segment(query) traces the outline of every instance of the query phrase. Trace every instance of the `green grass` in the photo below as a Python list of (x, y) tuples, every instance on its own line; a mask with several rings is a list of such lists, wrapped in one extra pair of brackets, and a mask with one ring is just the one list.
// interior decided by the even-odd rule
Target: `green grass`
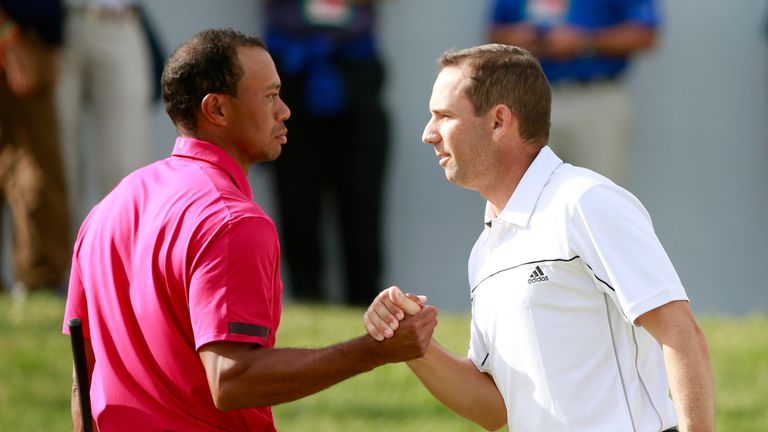
[(739, 320), (722, 317), (709, 317), (700, 321), (709, 343), (716, 393), (716, 416), (719, 431), (768, 431), (768, 316), (762, 315)]
[[(71, 357), (68, 339), (60, 333), (63, 301), (46, 293), (30, 296), (22, 314), (13, 317), (10, 298), (0, 294), (0, 431), (71, 431), (69, 416), (69, 394), (71, 379)], [(476, 431), (480, 428), (452, 414), (433, 399), (404, 365), (388, 365), (370, 373), (355, 377), (316, 395), (273, 408), (278, 428), (282, 431)], [(699, 319), (710, 344), (717, 394), (717, 430), (729, 432), (768, 431), (768, 314), (740, 319), (720, 317), (707, 317)], [(289, 305), (285, 310), (278, 338), (280, 346), (315, 347), (334, 343), (362, 334), (362, 310), (330, 306)], [(465, 353), (468, 336), (468, 315), (442, 313), (435, 337), (455, 353)]]
[[(448, 411), (428, 393), (404, 364), (392, 364), (377, 369), (370, 373), (354, 377), (328, 390), (295, 402), (274, 407), (274, 412), (278, 429), (288, 431), (433, 431), (437, 432), (476, 431), (480, 428)], [(278, 335), (279, 345), (284, 346), (315, 347), (330, 344), (361, 335), (365, 331), (362, 322), (363, 309), (332, 307), (291, 306), (285, 310)], [(444, 313), (440, 316), (436, 337), (445, 346), (455, 352), (466, 352), (469, 335), (468, 316)]]

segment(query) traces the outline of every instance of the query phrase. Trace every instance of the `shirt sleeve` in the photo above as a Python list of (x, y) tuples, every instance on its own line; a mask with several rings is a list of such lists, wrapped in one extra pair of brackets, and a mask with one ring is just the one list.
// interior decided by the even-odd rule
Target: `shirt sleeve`
[(613, 298), (629, 321), (633, 322), (644, 313), (675, 300), (689, 300), (675, 270), (653, 229), (650, 217), (640, 202), (627, 191), (613, 184), (600, 184), (589, 188), (578, 198), (571, 217), (571, 243), (575, 253), (582, 257), (594, 274), (597, 285)]
[(655, 0), (623, 0), (626, 20), (656, 28), (659, 25), (660, 17), (658, 10), (657, 4)]
[(492, 4), (491, 15), (491, 23), (500, 25), (516, 23), (523, 20), (522, 9), (524, 5), (523, 0), (494, 0)]
[(63, 328), (63, 333), (69, 335), (70, 333), (68, 323), (72, 318), (79, 318), (82, 324), (83, 336), (86, 339), (90, 339), (90, 331), (88, 315), (88, 308), (83, 284), (80, 275), (77, 257), (74, 257), (67, 293), (67, 299), (65, 308)]
[(75, 243), (71, 266), (69, 283), (67, 289), (67, 298), (65, 307), (63, 327), (63, 333), (69, 335), (70, 331), (68, 325), (69, 320), (76, 318), (81, 320), (83, 335), (84, 339), (90, 339), (90, 331), (87, 300), (80, 267), (80, 252), (82, 245), (82, 239), (90, 224), (92, 210), (90, 214), (86, 217), (78, 233)]
[(470, 343), (468, 351), (468, 357), (473, 363), (478, 370), (484, 373), (490, 373), (489, 363), (488, 359), (489, 355), (489, 351), (473, 317), (471, 320), (470, 337)]
[(273, 346), (275, 333), (279, 322), (277, 303), (280, 299), (281, 282), (279, 276), (279, 243), (275, 227), (271, 220), (261, 217), (246, 217), (236, 221), (227, 223), (213, 237), (194, 261), (189, 284), (189, 301), (190, 315), (197, 349), (210, 342), (225, 341), (254, 343), (264, 346)]

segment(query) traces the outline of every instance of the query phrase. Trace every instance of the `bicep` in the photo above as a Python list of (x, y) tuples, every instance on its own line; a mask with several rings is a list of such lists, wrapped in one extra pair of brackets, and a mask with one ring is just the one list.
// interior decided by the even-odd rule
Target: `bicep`
[(222, 341), (209, 343), (204, 345), (198, 351), (199, 356), (210, 382), (212, 378), (225, 378), (229, 375), (236, 374), (239, 367), (249, 364), (252, 359), (255, 350), (261, 349), (261, 345), (252, 343), (246, 343)]

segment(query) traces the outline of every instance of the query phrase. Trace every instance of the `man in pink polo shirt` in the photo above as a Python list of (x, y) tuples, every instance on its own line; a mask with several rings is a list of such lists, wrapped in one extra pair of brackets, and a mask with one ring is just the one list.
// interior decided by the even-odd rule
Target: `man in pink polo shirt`
[[(280, 79), (261, 39), (230, 30), (203, 31), (179, 47), (167, 62), (162, 81), (166, 109), (179, 134), (172, 156), (131, 173), (91, 211), (81, 228), (75, 245), (65, 320), (75, 317), (82, 319), (91, 381), (92, 419), (99, 430), (275, 431), (270, 405), (295, 400), (383, 364), (417, 358), (424, 354), (436, 322), (437, 309), (427, 306), (418, 314), (406, 319), (395, 337), (381, 343), (366, 335), (333, 346), (316, 349), (273, 348), (281, 313), (280, 244), (272, 221), (253, 200), (245, 174), (252, 163), (277, 159), (286, 138), (289, 109), (280, 98)], [(73, 396), (73, 421), (76, 429), (83, 424)]]

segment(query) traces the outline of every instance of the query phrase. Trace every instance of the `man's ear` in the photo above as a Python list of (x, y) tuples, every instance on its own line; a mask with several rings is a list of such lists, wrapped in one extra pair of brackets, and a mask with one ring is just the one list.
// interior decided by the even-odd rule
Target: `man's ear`
[(215, 93), (208, 93), (203, 99), (200, 106), (200, 113), (205, 120), (213, 125), (222, 126), (226, 126), (228, 109), (226, 97), (224, 95)]
[(497, 140), (517, 128), (517, 117), (506, 104), (498, 104), (489, 109), (489, 120), (491, 123), (491, 130), (493, 137)]

